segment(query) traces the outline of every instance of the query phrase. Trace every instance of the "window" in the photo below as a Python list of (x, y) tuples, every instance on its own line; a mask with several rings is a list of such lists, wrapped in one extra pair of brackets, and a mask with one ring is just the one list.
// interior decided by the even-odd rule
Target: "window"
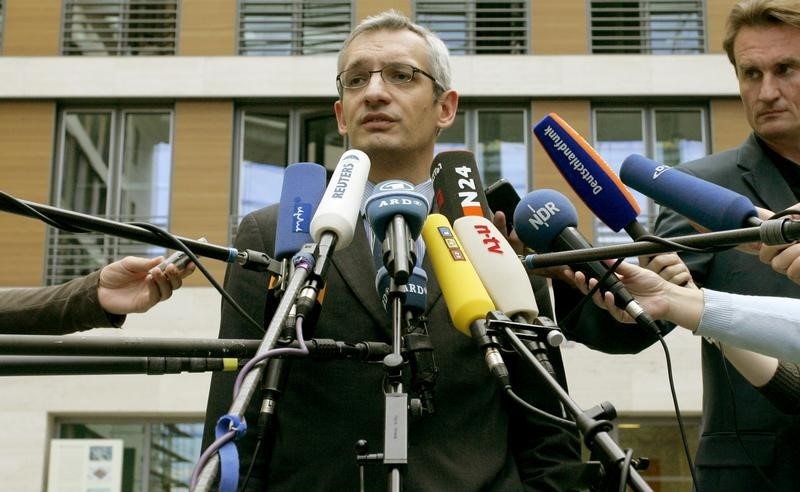
[[(655, 490), (666, 492), (679, 492), (691, 489), (691, 474), (685, 455), (678, 427), (675, 418), (641, 417), (620, 417), (614, 421), (614, 428), (611, 434), (623, 450), (629, 448), (633, 450), (633, 457), (647, 457), (650, 462), (648, 469), (640, 472), (641, 477)], [(699, 442), (700, 422), (699, 417), (689, 417), (684, 414), (683, 418), (690, 452), (694, 456)]]
[(122, 491), (160, 492), (165, 491), (188, 491), (192, 470), (200, 456), (203, 427), (202, 421), (172, 421), (150, 422), (118, 420), (104, 422), (100, 421), (67, 419), (57, 423), (56, 437), (63, 439), (119, 439), (123, 440)]
[(176, 54), (176, 39), (178, 0), (65, 0), (63, 12), (62, 54), (90, 56), (103, 55), (117, 56), (172, 55)]
[(484, 188), (501, 178), (508, 179), (522, 197), (529, 190), (528, 165), (528, 135), (529, 131), (527, 111), (513, 108), (501, 109), (467, 108), (459, 111), (453, 126), (442, 132), (435, 146), (435, 153), (447, 150), (461, 150), (466, 149), (472, 151), (475, 155)]
[(704, 2), (700, 0), (646, 0), (638, 1), (590, 0), (591, 48), (592, 53), (688, 54), (701, 53), (706, 52)]
[(284, 169), (288, 164), (298, 162), (315, 162), (324, 165), (330, 172), (335, 168), (342, 153), (346, 150), (344, 138), (338, 133), (338, 128), (331, 104), (317, 106), (280, 108), (276, 106), (247, 108), (239, 111), (238, 116), (239, 151), (238, 164), (235, 168), (233, 200), (233, 213), (231, 219), (232, 234), (242, 217), (248, 213), (270, 204), (279, 202), (282, 186)]
[(348, 1), (320, 0), (313, 1), (301, 0), (288, 1), (270, 0), (239, 0), (238, 46), (240, 55), (308, 55), (326, 53), (338, 53), (352, 26), (352, 4)]
[(441, 37), (453, 55), (492, 54), (526, 54), (528, 50), (528, 2), (501, 2), (494, 0), (483, 1), (419, 0), (414, 2), (415, 19), (418, 23), (427, 27)]
[[(660, 163), (672, 166), (705, 156), (708, 152), (705, 109), (698, 107), (677, 107), (630, 106), (623, 108), (595, 108), (593, 112), (594, 116), (594, 148), (618, 174), (622, 162), (633, 153), (644, 155)], [(634, 190), (630, 190), (642, 209), (638, 220), (651, 231), (657, 212), (655, 205), (650, 199)], [(630, 241), (624, 233), (616, 234), (598, 220), (595, 221), (595, 244), (599, 245)]]
[[(168, 224), (172, 149), (172, 112), (167, 110), (121, 109), (103, 109), (99, 110), (64, 110), (60, 113), (58, 150), (54, 182), (54, 205), (81, 213), (122, 221), (144, 221), (166, 228)], [(86, 274), (125, 255), (152, 256), (164, 254), (166, 249), (98, 233), (76, 233), (50, 228), (48, 232), (48, 248), (46, 256), (46, 284), (59, 284), (72, 278)]]

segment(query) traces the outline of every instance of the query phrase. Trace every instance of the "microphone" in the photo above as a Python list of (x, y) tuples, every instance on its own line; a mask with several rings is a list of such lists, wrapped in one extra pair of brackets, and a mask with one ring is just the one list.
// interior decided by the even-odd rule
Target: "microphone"
[(310, 232), (310, 224), (320, 204), (326, 185), (326, 172), (324, 167), (318, 164), (302, 162), (290, 165), (285, 170), (277, 218), (275, 245), (275, 258), (279, 260), (290, 258), (300, 250), (304, 245), (313, 241)]
[(487, 335), (485, 318), (489, 312), (494, 310), (495, 306), (460, 244), (447, 219), (442, 214), (430, 214), (422, 228), (422, 235), (436, 276), (438, 280), (451, 318), (455, 327), (464, 334), (472, 337), (484, 353), (484, 358), (491, 372), (500, 382), (503, 387), (510, 387), (510, 380), (507, 369), (498, 349), (499, 343)]
[(474, 154), (465, 150), (444, 151), (435, 156), (431, 168), (431, 177), (434, 190), (435, 201), (439, 212), (443, 215), (452, 223), (458, 218), (464, 216), (483, 216), (490, 218), (492, 214), (488, 204), (475, 159)]
[(388, 180), (378, 184), (373, 195), (368, 198), (365, 205), (367, 218), (376, 237), (383, 244), (383, 263), (392, 276), (399, 285), (406, 284), (417, 259), (415, 244), (429, 210), (429, 203), (424, 196), (414, 191), (414, 187), (411, 183), (401, 180)]
[(613, 170), (582, 136), (555, 113), (550, 113), (534, 127), (532, 131), (558, 170), (570, 186), (592, 212), (612, 230), (618, 233), (623, 227), (634, 240), (648, 233), (637, 220), (640, 210), (638, 203)]
[(350, 149), (342, 155), (332, 175), (316, 213), (311, 221), (310, 228), (311, 235), (316, 243), (323, 243), (323, 236), (335, 236), (335, 251), (348, 246), (353, 239), (359, 215), (361, 203), (370, 168), (370, 158), (363, 152), (356, 149)]
[[(577, 212), (567, 198), (555, 190), (541, 189), (532, 192), (525, 196), (517, 206), (514, 216), (515, 229), (519, 237), (525, 244), (538, 252), (567, 251), (593, 247), (577, 229)], [(609, 269), (599, 260), (581, 263), (570, 264), (571, 268), (599, 281), (601, 290), (613, 292), (616, 306), (624, 309), (638, 324), (659, 331), (653, 319), (639, 305), (614, 273), (607, 275)]]
[(343, 154), (334, 171), (310, 224), (310, 233), (316, 244), (315, 251), (317, 258), (313, 268), (313, 273), (303, 287), (296, 299), (297, 316), (306, 316), (314, 307), (319, 292), (324, 285), (324, 280), (330, 263), (329, 259), (333, 252), (349, 245), (353, 239), (360, 212), (360, 207), (370, 168), (370, 158), (363, 152), (356, 149), (350, 149)]
[[(484, 217), (467, 216), (457, 219), (453, 227), (468, 257), (471, 261), (482, 283), (497, 308), (515, 321), (530, 325), (538, 315), (538, 308), (532, 286), (525, 270), (513, 248), (492, 222)], [(528, 334), (536, 334), (536, 340), (525, 339), (525, 344), (549, 373), (555, 377), (555, 371), (549, 360), (547, 345), (541, 341), (538, 334), (525, 329)], [(556, 347), (565, 339), (559, 330), (550, 329), (545, 337), (548, 345)]]
[(762, 221), (758, 218), (758, 214), (752, 202), (744, 196), (726, 188), (664, 165), (659, 164), (641, 155), (633, 154), (625, 159), (621, 165), (620, 176), (623, 182), (662, 205), (672, 209), (693, 221), (713, 231), (720, 231), (760, 225)]
[[(288, 166), (285, 170), (276, 223), (275, 250), (274, 257), (282, 262), (281, 286), (275, 295), (280, 296), (284, 291), (289, 270), (288, 265), (290, 259), (307, 244), (312, 242), (310, 231), (310, 222), (320, 203), (325, 188), (326, 174), (324, 167), (314, 163), (298, 163)], [(284, 390), (289, 368), (289, 360), (282, 357), (274, 357), (267, 361), (266, 370), (261, 384), (262, 400), (257, 427), (257, 439), (263, 439), (271, 425), (280, 396)], [(296, 316), (295, 310), (291, 310), (283, 327), (279, 343), (284, 346), (289, 345), (293, 338)], [(319, 302), (315, 302), (312, 312), (318, 315), (320, 307)]]
[[(419, 396), (418, 404), (412, 401), (412, 411), (417, 415), (434, 413), (433, 390), (439, 372), (436, 362), (433, 346), (430, 340), (427, 327), (427, 320), (424, 315), (427, 305), (427, 275), (424, 269), (415, 266), (406, 284), (399, 288), (402, 289), (405, 326), (403, 340), (405, 350), (408, 355), (411, 372), (411, 388), (414, 393)], [(391, 278), (385, 266), (378, 270), (376, 277), (376, 288), (385, 311), (390, 312), (389, 302), (391, 285)]]

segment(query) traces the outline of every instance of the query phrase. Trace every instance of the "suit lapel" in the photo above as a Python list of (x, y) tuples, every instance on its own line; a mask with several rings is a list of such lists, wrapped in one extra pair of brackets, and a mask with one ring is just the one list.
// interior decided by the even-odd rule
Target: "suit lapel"
[(796, 200), (793, 193), (780, 172), (764, 153), (752, 133), (745, 143), (737, 154), (738, 166), (745, 170), (741, 176), (751, 189), (758, 200), (774, 212), (780, 211), (794, 204)]
[(375, 286), (376, 269), (362, 221), (358, 221), (356, 226), (355, 237), (349, 246), (335, 253), (332, 262), (343, 280), (354, 293), (356, 297), (365, 308), (378, 326), (385, 326), (387, 317), (379, 298)]

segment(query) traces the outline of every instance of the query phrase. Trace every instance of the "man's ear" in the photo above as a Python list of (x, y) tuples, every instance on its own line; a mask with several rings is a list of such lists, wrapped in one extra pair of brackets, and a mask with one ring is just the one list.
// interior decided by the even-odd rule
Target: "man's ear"
[(347, 133), (347, 123), (345, 118), (341, 100), (340, 98), (339, 100), (335, 101), (334, 106), (335, 115), (337, 120), (338, 131), (340, 135), (345, 136)]
[(455, 90), (452, 89), (445, 92), (436, 103), (440, 108), (440, 112), (437, 124), (437, 128), (441, 130), (448, 128), (453, 124), (457, 113), (458, 103), (458, 95)]

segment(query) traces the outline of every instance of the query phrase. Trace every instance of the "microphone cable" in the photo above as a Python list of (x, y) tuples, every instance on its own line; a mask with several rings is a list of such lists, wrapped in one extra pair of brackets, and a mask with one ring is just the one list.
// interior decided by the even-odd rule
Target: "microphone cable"
[[(216, 280), (192, 251), (177, 237), (160, 227), (146, 222), (126, 222), (126, 224), (136, 226), (147, 230), (172, 243), (175, 249), (186, 254), (223, 298), (227, 302), (246, 320), (260, 331), (264, 332), (264, 327), (247, 314), (244, 310)], [(75, 233), (90, 233), (90, 230), (74, 226), (49, 216), (8, 194), (0, 190), (0, 201), (11, 204), (21, 209), (25, 209), (45, 223), (57, 229)]]

